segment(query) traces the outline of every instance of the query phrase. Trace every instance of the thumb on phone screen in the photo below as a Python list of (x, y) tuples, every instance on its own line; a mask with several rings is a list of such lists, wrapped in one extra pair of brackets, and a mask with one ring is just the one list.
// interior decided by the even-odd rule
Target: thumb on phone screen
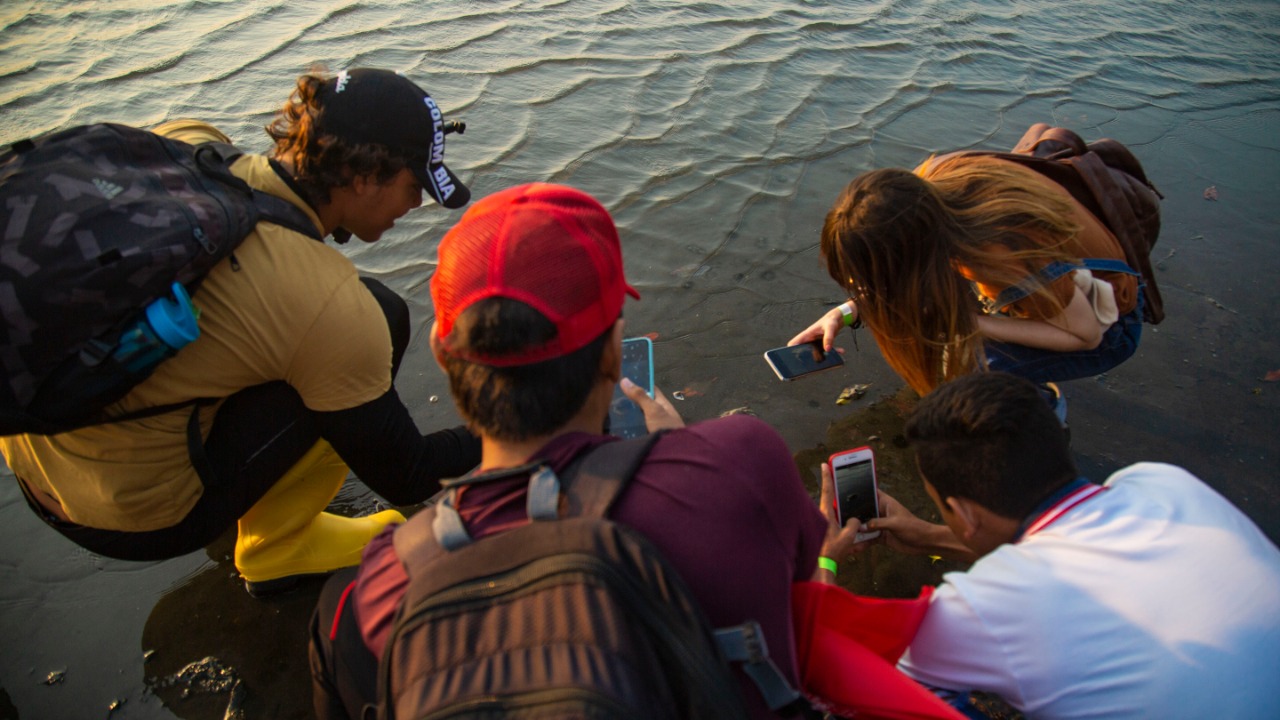
[(620, 387), (624, 395), (638, 406), (644, 412), (646, 428), (651, 432), (662, 429), (672, 429), (685, 427), (685, 423), (663, 392), (655, 385), (654, 390), (654, 396), (650, 398), (643, 388), (637, 385), (629, 379), (624, 377), (620, 382)]

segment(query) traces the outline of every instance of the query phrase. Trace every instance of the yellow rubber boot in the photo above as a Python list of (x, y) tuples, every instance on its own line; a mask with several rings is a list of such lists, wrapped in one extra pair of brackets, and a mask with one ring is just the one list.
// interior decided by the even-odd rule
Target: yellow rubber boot
[(364, 517), (350, 518), (323, 512), (346, 479), (349, 470), (328, 443), (322, 440), (310, 450), (260, 499), (239, 519), (234, 561), (250, 594), (260, 598), (294, 589), (305, 576), (320, 575), (358, 564), (363, 550), (370, 540), (389, 524), (404, 522), (404, 516), (392, 509)]

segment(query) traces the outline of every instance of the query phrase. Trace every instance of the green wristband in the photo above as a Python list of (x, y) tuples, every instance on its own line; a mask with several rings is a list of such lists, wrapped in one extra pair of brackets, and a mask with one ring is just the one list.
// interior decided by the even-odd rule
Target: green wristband
[(844, 326), (849, 327), (853, 326), (855, 319), (853, 306), (851, 302), (847, 302), (840, 305), (839, 308), (842, 313), (842, 319)]
[(852, 300), (840, 305), (839, 308), (842, 314), (842, 321), (844, 326), (849, 327), (855, 330), (861, 328), (863, 324), (860, 315), (855, 317), (855, 313), (856, 307)]
[(834, 560), (828, 557), (819, 556), (818, 563), (819, 568), (824, 569), (832, 573), (833, 576), (838, 574), (838, 563)]

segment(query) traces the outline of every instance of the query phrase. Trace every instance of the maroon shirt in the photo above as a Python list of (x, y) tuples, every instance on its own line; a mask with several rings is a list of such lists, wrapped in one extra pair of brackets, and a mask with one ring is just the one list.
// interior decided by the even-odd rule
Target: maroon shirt
[[(691, 588), (714, 627), (729, 626), (753, 619), (761, 623), (772, 659), (795, 686), (799, 687), (792, 629), (790, 594), (791, 582), (811, 579), (825, 532), (825, 520), (803, 486), (790, 453), (781, 437), (770, 426), (750, 416), (735, 415), (669, 432), (657, 442), (613, 510), (610, 517), (639, 531), (657, 546)], [(391, 527), (373, 540), (366, 550), (351, 598), (367, 647), (379, 658), (409, 579), (393, 550)], [(526, 476), (467, 488), (459, 495), (459, 510), (472, 537), (476, 539), (527, 523), (525, 500)], [(556, 437), (533, 456), (560, 471), (581, 451), (617, 438), (576, 432)], [(756, 689), (739, 670), (752, 717), (772, 717)]]

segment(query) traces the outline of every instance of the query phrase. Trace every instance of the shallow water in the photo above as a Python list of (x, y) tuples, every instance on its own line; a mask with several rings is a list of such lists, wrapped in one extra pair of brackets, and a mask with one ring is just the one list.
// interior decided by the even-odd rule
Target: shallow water
[[(1280, 537), (1280, 502), (1275, 491), (1280, 385), (1262, 379), (1280, 366), (1276, 321), (1280, 203), (1280, 5), (1273, 2), (985, 2), (885, 0), (871, 3), (755, 0), (730, 4), (604, 1), (450, 3), (317, 1), (118, 0), (110, 3), (8, 0), (0, 6), (0, 142), (99, 119), (146, 125), (185, 115), (213, 121), (248, 150), (265, 150), (264, 125), (306, 67), (382, 66), (400, 70), (427, 88), (449, 115), (469, 123), (465, 136), (451, 136), (446, 159), (478, 196), (533, 179), (569, 183), (593, 193), (614, 212), (623, 237), (628, 276), (644, 297), (625, 310), (631, 334), (656, 333), (657, 384), (687, 397), (676, 405), (691, 422), (745, 405), (780, 429), (796, 452), (815, 449), (830, 423), (901, 387), (866, 335), (844, 369), (795, 383), (779, 383), (761, 358), (840, 298), (817, 258), (817, 232), (828, 205), (852, 175), (878, 166), (912, 166), (932, 152), (971, 147), (1006, 149), (1035, 121), (1067, 125), (1091, 140), (1108, 135), (1131, 145), (1165, 196), (1163, 233), (1156, 251), (1168, 320), (1147, 332), (1137, 356), (1105, 377), (1067, 384), (1075, 449), (1094, 478), (1137, 460), (1166, 460), (1189, 467), (1237, 503), (1273, 537)], [(180, 700), (164, 678), (212, 655), (244, 681), (248, 717), (307, 717), (302, 633), (309, 597), (274, 604), (250, 602), (236, 584), (226, 545), (164, 563), (122, 563), (86, 554), (37, 522), (7, 479), (0, 492), (0, 718), (104, 718), (121, 718), (222, 717), (226, 694)], [(359, 267), (410, 297), (419, 329), (398, 384), (424, 430), (455, 421), (443, 379), (428, 359), (421, 326), (432, 318), (426, 289), (439, 237), (458, 214), (431, 205), (408, 216), (378, 244), (347, 249)], [(869, 396), (847, 407), (834, 404), (842, 386), (871, 382)], [(372, 502), (354, 485), (340, 499), (350, 507)], [(63, 670), (62, 682), (44, 685), (49, 673)]]

